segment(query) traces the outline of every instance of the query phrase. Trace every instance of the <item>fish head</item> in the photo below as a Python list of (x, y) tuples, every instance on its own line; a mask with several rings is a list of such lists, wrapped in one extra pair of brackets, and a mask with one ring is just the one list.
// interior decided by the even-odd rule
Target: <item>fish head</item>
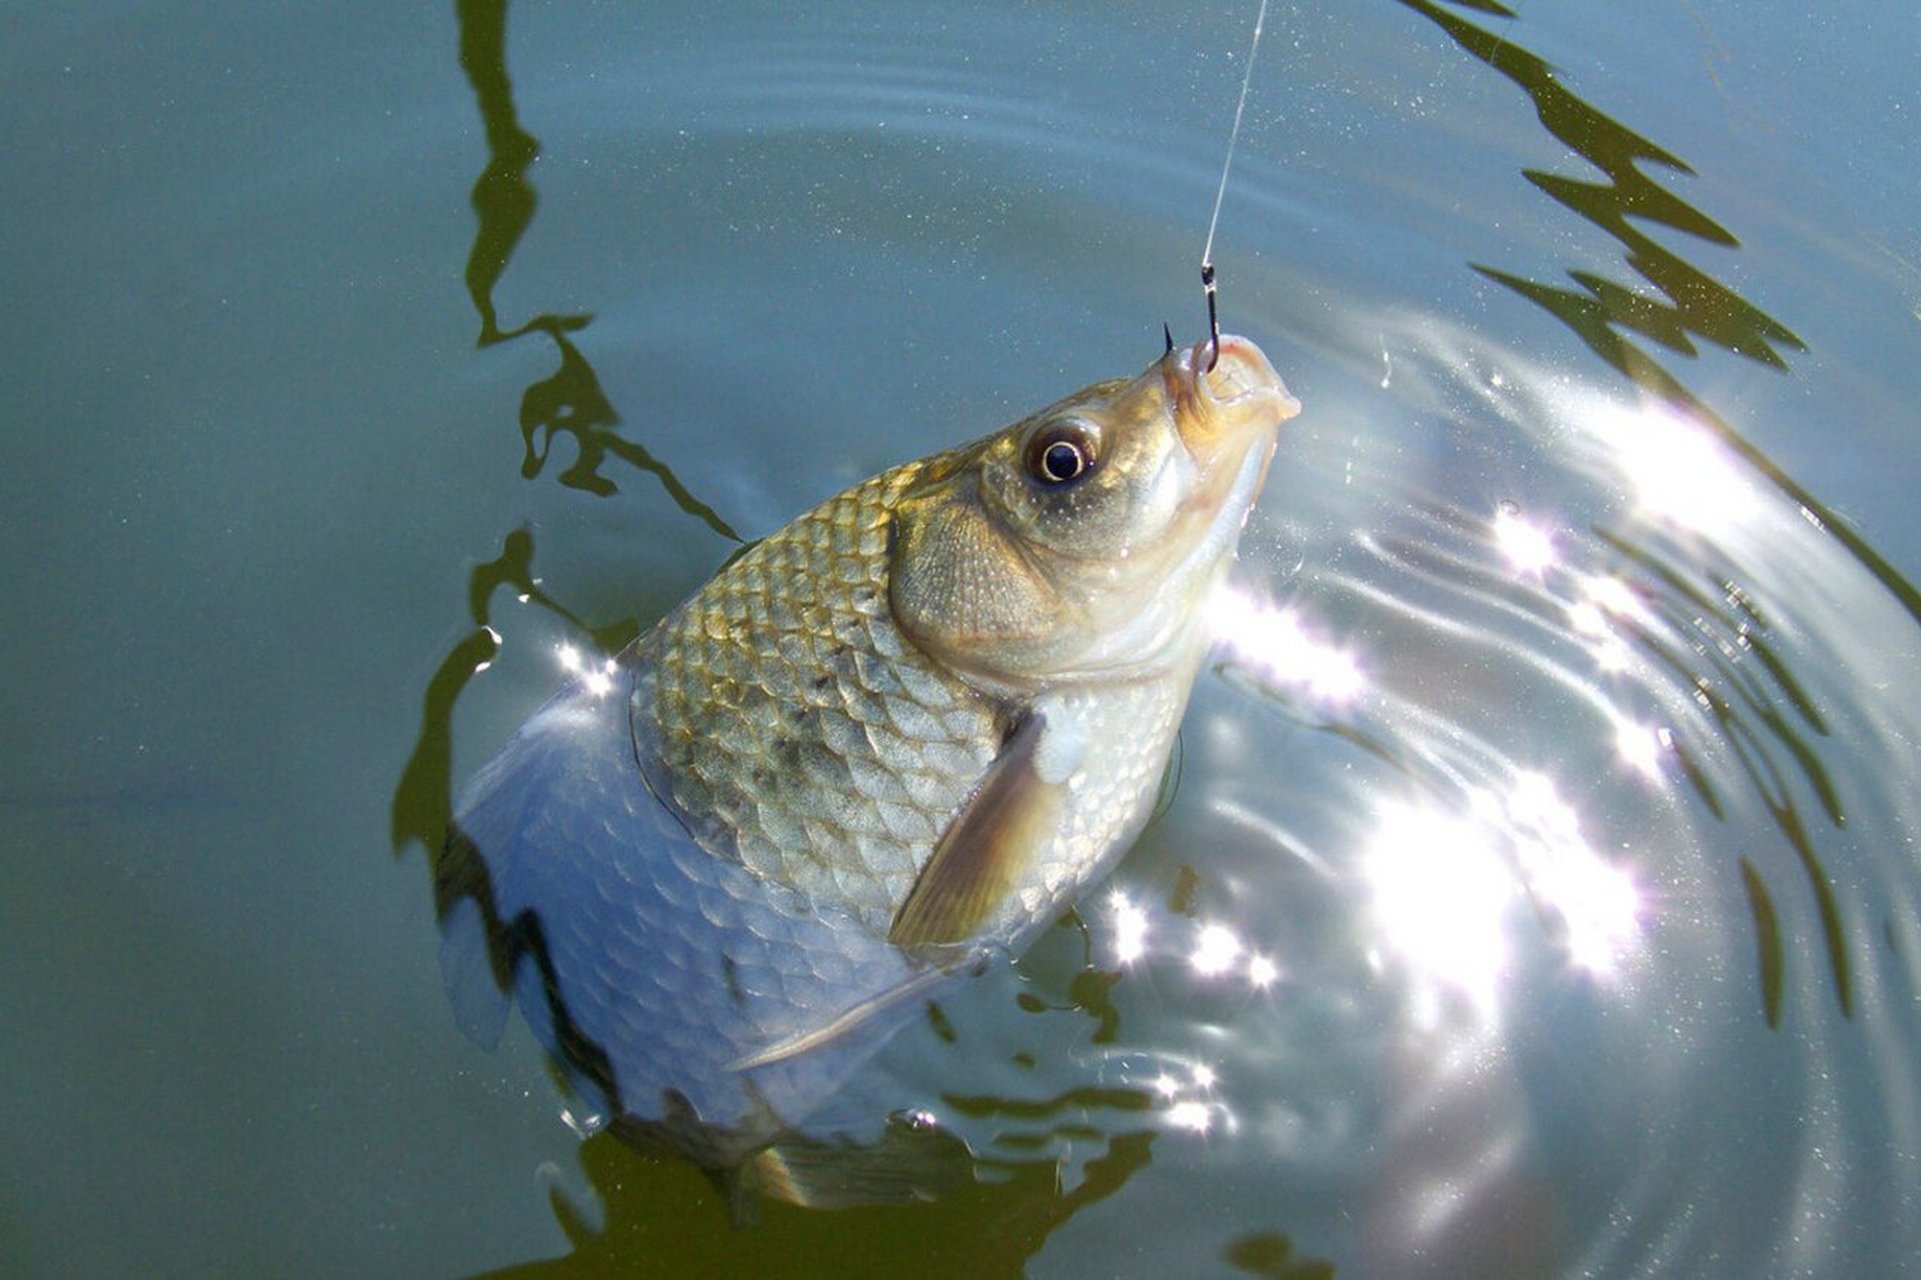
[(1012, 694), (1069, 682), (1138, 678), (1178, 664), (1195, 654), (1202, 602), (1230, 560), (1271, 458), (1280, 424), (1300, 410), (1259, 347), (1242, 337), (1226, 336), (1171, 350), (1135, 378), (1096, 383), (970, 446), (934, 458), (895, 508), (889, 582), (890, 604), (904, 634), (945, 665), (989, 689)]

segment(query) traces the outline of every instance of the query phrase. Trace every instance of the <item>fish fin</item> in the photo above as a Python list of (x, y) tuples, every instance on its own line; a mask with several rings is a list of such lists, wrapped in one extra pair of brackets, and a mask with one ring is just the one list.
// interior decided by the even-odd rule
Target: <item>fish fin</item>
[(787, 1136), (755, 1153), (744, 1171), (762, 1197), (814, 1209), (838, 1209), (871, 1205), (925, 1203), (965, 1190), (976, 1182), (975, 1159), (964, 1141), (942, 1127), (922, 1127), (897, 1116), (889, 1118), (879, 1140), (870, 1144), (815, 1139), (797, 1135)]
[(1047, 722), (1044, 714), (1028, 713), (1016, 726), (971, 797), (946, 829), (895, 916), (888, 941), (909, 949), (961, 942), (972, 936), (990, 917), (1020, 877), (1033, 852), (1053, 828), (1064, 794), (1062, 786), (1045, 778), (1039, 757)]
[(905, 981), (860, 1002), (820, 1026), (792, 1036), (730, 1062), (728, 1070), (747, 1071), (798, 1056), (831, 1041), (947, 980), (958, 968), (958, 964), (942, 967), (928, 967)]

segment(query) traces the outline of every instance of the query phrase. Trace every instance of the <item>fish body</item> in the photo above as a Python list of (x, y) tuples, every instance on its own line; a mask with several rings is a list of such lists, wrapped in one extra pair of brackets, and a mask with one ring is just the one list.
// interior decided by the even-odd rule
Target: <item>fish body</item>
[(1200, 606), (1229, 564), (1284, 420), (1299, 409), (1257, 347), (1241, 338), (1171, 351), (1137, 377), (1096, 384), (986, 438), (888, 471), (828, 500), (750, 548), (618, 657), (612, 679), (575, 680), (530, 720), (465, 789), (456, 806), (444, 963), (462, 1019), (483, 1038), (498, 1034), (508, 992), (578, 1088), (633, 1124), (673, 1128), (679, 1141), (746, 1149), (798, 1121), (942, 985), (996, 954), (1015, 954), (1121, 855), (1146, 820), (1205, 648)]

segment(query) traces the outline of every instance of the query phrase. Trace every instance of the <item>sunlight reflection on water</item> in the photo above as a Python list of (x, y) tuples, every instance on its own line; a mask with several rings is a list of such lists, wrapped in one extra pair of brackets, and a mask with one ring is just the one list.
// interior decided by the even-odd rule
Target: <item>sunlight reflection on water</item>
[(1674, 407), (1658, 404), (1630, 406), (1593, 392), (1570, 392), (1558, 398), (1563, 420), (1587, 432), (1598, 445), (1601, 455), (1631, 485), (1637, 514), (1710, 537), (1724, 537), (1753, 522), (1757, 511), (1769, 510), (1751, 475), (1743, 471), (1727, 447)]
[(618, 670), (618, 661), (611, 657), (602, 657), (594, 661), (586, 660), (575, 645), (563, 642), (555, 647), (555, 657), (560, 670), (567, 676), (578, 677), (583, 688), (596, 697), (603, 697), (612, 691), (614, 677)]
[(1311, 634), (1294, 611), (1259, 602), (1246, 589), (1228, 585), (1218, 589), (1209, 601), (1209, 623), (1215, 640), (1270, 681), (1303, 690), (1314, 701), (1336, 705), (1354, 700), (1362, 691), (1366, 681), (1356, 660), (1350, 653)]

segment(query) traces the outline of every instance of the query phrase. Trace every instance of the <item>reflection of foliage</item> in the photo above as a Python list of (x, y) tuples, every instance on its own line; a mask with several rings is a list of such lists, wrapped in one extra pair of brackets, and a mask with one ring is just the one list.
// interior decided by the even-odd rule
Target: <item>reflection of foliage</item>
[(1063, 999), (1049, 1000), (1032, 991), (1021, 991), (1016, 998), (1016, 1005), (1027, 1013), (1040, 1014), (1050, 1012), (1077, 1011), (1093, 1019), (1097, 1025), (1091, 1036), (1094, 1044), (1113, 1044), (1119, 1039), (1121, 1015), (1110, 994), (1124, 976), (1120, 969), (1100, 969), (1095, 963), (1093, 941), (1085, 920), (1078, 908), (1070, 908), (1057, 927), (1076, 932), (1081, 945), (1080, 964), (1066, 984)]
[[(1811, 788), (1831, 825), (1846, 824), (1836, 785), (1805, 734), (1826, 735), (1825, 721), (1769, 640), (1767, 619), (1739, 589), (1724, 583), (1720, 602), (1697, 588), (1654, 553), (1601, 530), (1598, 536), (1639, 568), (1658, 589), (1649, 602), (1665, 634), (1630, 623), (1643, 650), (1687, 687), (1713, 718), (1742, 771), (1796, 855), (1815, 898), (1837, 999), (1845, 1014), (1852, 1011), (1852, 979), (1843, 924), (1831, 880), (1816, 851), (1775, 748), (1784, 749), (1796, 772)], [(1779, 1015), (1778, 935), (1769, 905), (1766, 921), (1760, 908), (1768, 902), (1757, 871), (1744, 860), (1742, 865), (1763, 946), (1762, 985), (1768, 988), (1767, 936), (1775, 936), (1774, 995), (1764, 999), (1772, 1023)], [(1704, 772), (1684, 756), (1685, 773), (1698, 795), (1719, 816), (1724, 808)], [(1749, 662), (1757, 663), (1765, 676), (1757, 676)]]
[(1291, 1240), (1283, 1233), (1259, 1233), (1239, 1238), (1223, 1254), (1226, 1261), (1236, 1269), (1255, 1276), (1277, 1280), (1332, 1280), (1336, 1271), (1332, 1264), (1321, 1260), (1295, 1257)]
[(491, 155), (470, 197), (480, 223), (465, 271), (466, 284), (483, 324), (479, 344), (486, 347), (502, 339), (491, 294), (522, 234), (531, 222), (538, 198), (525, 173), (539, 153), (539, 141), (519, 126), (505, 64), (506, 0), (458, 0), (460, 63), (476, 93)]
[(1065, 1112), (1077, 1113), (1093, 1110), (1110, 1110), (1145, 1113), (1153, 1108), (1153, 1099), (1136, 1089), (1095, 1086), (1080, 1086), (1048, 1099), (1022, 1100), (991, 1096), (971, 1097), (951, 1094), (944, 1096), (943, 1101), (959, 1114), (977, 1117), (995, 1115), (1023, 1119), (1042, 1119), (1055, 1117)]
[(1118, 1136), (1105, 1156), (1088, 1163), (1085, 1179), (1071, 1191), (1062, 1189), (1052, 1164), (1016, 1166), (1002, 1183), (972, 1183), (931, 1204), (859, 1206), (826, 1215), (775, 1201), (765, 1202), (753, 1228), (729, 1231), (728, 1198), (688, 1164), (641, 1152), (601, 1134), (581, 1148), (582, 1163), (605, 1203), (606, 1224), (597, 1232), (557, 1193), (553, 1207), (574, 1248), (566, 1257), (493, 1272), (501, 1277), (695, 1276), (1017, 1276), (1055, 1229), (1084, 1207), (1112, 1194), (1150, 1161), (1152, 1134)]
[[(568, 335), (589, 324), (589, 316), (543, 314), (512, 330), (501, 330), (492, 294), (537, 207), (537, 195), (526, 174), (539, 152), (539, 141), (519, 125), (505, 62), (506, 0), (459, 0), (460, 62), (475, 92), (489, 147), (489, 159), (471, 193), (478, 226), (465, 270), (466, 285), (482, 324), (478, 344), (485, 347), (536, 332), (547, 334), (561, 355), (558, 369), (524, 391), (519, 424), (526, 447), (523, 475), (533, 479), (543, 470), (556, 433), (570, 433), (576, 442), (576, 461), (558, 477), (564, 485), (605, 496), (618, 490), (603, 468), (610, 456), (655, 476), (677, 507), (730, 541), (740, 541), (733, 529), (644, 448), (618, 434), (619, 416), (604, 394), (594, 370)], [(469, 586), (469, 609), (475, 628), (444, 657), (427, 688), (422, 731), (395, 793), (392, 821), (396, 849), (415, 842), (438, 852), (451, 815), (451, 723), (454, 704), (474, 674), (495, 657), (501, 640), (490, 624), (490, 597), (499, 586), (512, 585), (522, 599), (548, 610), (588, 636), (602, 653), (618, 651), (638, 630), (632, 618), (593, 628), (539, 588), (532, 573), (533, 536), (524, 529), (507, 534), (498, 558), (473, 570)]]
[(710, 507), (693, 496), (668, 468), (643, 447), (614, 431), (620, 420), (600, 387), (596, 374), (574, 344), (565, 335), (566, 321), (542, 316), (528, 326), (548, 332), (560, 352), (561, 364), (552, 376), (529, 387), (522, 398), (520, 425), (526, 451), (521, 474), (534, 479), (544, 467), (556, 432), (572, 434), (576, 444), (576, 462), (559, 476), (560, 483), (603, 496), (613, 495), (618, 486), (601, 470), (608, 454), (654, 476), (682, 511), (700, 520), (722, 537), (739, 543), (741, 537)]
[(542, 589), (532, 573), (533, 537), (524, 528), (507, 534), (499, 558), (476, 567), (469, 578), (469, 610), (475, 627), (444, 658), (427, 685), (421, 733), (395, 792), (392, 813), (392, 836), (396, 850), (415, 842), (432, 851), (440, 851), (451, 820), (451, 723), (454, 705), (467, 683), (497, 655), (500, 640), (490, 623), (491, 599), (498, 588), (509, 585), (529, 603), (545, 608), (591, 638), (598, 652), (616, 652), (632, 639), (638, 628), (633, 619), (622, 619), (598, 628), (590, 627)]
[[(1921, 594), (1878, 552), (1690, 391), (1632, 339), (1638, 335), (1680, 356), (1697, 355), (1690, 334), (1775, 369), (1788, 368), (1780, 348), (1806, 349), (1794, 332), (1641, 230), (1637, 224), (1657, 224), (1717, 246), (1737, 246), (1734, 235), (1647, 175), (1644, 162), (1688, 175), (1688, 165), (1568, 90), (1542, 58), (1430, 0), (1398, 0), (1444, 30), (1459, 46), (1527, 92), (1545, 129), (1606, 175), (1603, 183), (1526, 170), (1528, 181), (1624, 245), (1628, 264), (1660, 297), (1579, 270), (1568, 273), (1580, 289), (1537, 281), (1476, 263), (1473, 269), (1545, 308), (1614, 369), (1720, 439), (1841, 545), (1921, 622)], [(1603, 531), (1602, 538), (1646, 573), (1665, 608), (1664, 626), (1679, 643), (1644, 633), (1640, 638), (1650, 654), (1697, 692), (1797, 857), (1815, 898), (1838, 1002), (1845, 1013), (1852, 1009), (1850, 966), (1839, 907), (1773, 748), (1783, 748), (1833, 824), (1845, 821), (1835, 786), (1804, 733), (1826, 734), (1821, 716), (1765, 638), (1765, 623), (1751, 603), (1720, 583), (1703, 592), (1653, 553)], [(1764, 1008), (1771, 1025), (1778, 1019), (1781, 977), (1778, 922), (1758, 871), (1744, 859), (1742, 869), (1761, 941)], [(1684, 754), (1683, 769), (1704, 803), (1719, 817), (1724, 807), (1703, 771)], [(1454, 0), (1457, 7), (1511, 20), (1516, 13), (1493, 0)], [(1739, 617), (1723, 628), (1715, 595), (1726, 596)], [(1754, 659), (1766, 673), (1766, 684), (1736, 659)], [(1792, 708), (1792, 719), (1777, 706), (1776, 693)]]
[[(1621, 331), (1640, 334), (1679, 354), (1694, 355), (1689, 333), (1777, 369), (1787, 365), (1775, 344), (1805, 350), (1799, 338), (1777, 321), (1637, 229), (1631, 220), (1659, 223), (1717, 245), (1735, 245), (1732, 234), (1654, 181), (1638, 167), (1645, 160), (1688, 174), (1688, 166), (1566, 89), (1543, 59), (1427, 0), (1398, 0), (1445, 30), (1462, 48), (1527, 91), (1545, 128), (1608, 176), (1608, 184), (1585, 183), (1528, 170), (1529, 181), (1627, 246), (1629, 264), (1666, 297), (1666, 303), (1585, 273), (1570, 273), (1583, 290), (1570, 290), (1477, 265), (1475, 269), (1537, 303), (1564, 323), (1604, 360), (1635, 382), (1714, 432), (1840, 543), (1921, 622), (1921, 594), (1864, 540), (1689, 391)], [(1459, 6), (1512, 19), (1514, 12), (1488, 0)]]
[[(1736, 353), (1780, 369), (1787, 367), (1772, 343), (1804, 349), (1802, 342), (1784, 326), (1638, 229), (1636, 222), (1661, 224), (1719, 245), (1736, 246), (1735, 238), (1710, 218), (1658, 184), (1638, 166), (1645, 161), (1685, 174), (1693, 172), (1681, 160), (1620, 124), (1561, 85), (1548, 63), (1511, 41), (1472, 24), (1426, 0), (1400, 0), (1441, 27), (1466, 50), (1528, 92), (1545, 129), (1607, 175), (1607, 183), (1584, 182), (1535, 170), (1523, 171), (1530, 182), (1625, 245), (1630, 266), (1665, 296), (1665, 302), (1582, 271), (1568, 273), (1586, 292), (1539, 284), (1486, 267), (1475, 268), (1556, 313), (1618, 368), (1628, 371), (1612, 326), (1635, 331), (1680, 354), (1695, 354), (1687, 335), (1694, 334)], [(1496, 3), (1472, 5), (1481, 12), (1512, 18), (1514, 14)]]
[(543, 469), (557, 431), (574, 436), (577, 460), (558, 477), (562, 484), (606, 496), (618, 488), (602, 468), (609, 453), (657, 478), (678, 507), (727, 539), (739, 541), (737, 533), (708, 506), (695, 498), (648, 450), (618, 434), (619, 416), (605, 395), (592, 368), (569, 335), (587, 327), (591, 316), (544, 313), (511, 330), (501, 330), (492, 294), (537, 207), (537, 194), (526, 174), (539, 152), (539, 141), (519, 125), (505, 60), (506, 0), (459, 0), (461, 65), (474, 89), (489, 146), (489, 159), (470, 195), (478, 223), (464, 277), (482, 325), (477, 344), (484, 347), (535, 332), (545, 333), (557, 347), (561, 362), (554, 374), (528, 388), (521, 403), (520, 424), (527, 449), (522, 474), (532, 479)]
[(1783, 983), (1783, 948), (1777, 914), (1763, 880), (1750, 861), (1744, 857), (1739, 862), (1752, 916), (1756, 924), (1758, 967), (1760, 975), (1764, 1017), (1770, 1027), (1778, 1027)]
[[(491, 294), (533, 216), (538, 198), (525, 173), (538, 154), (539, 142), (518, 124), (505, 64), (505, 0), (460, 0), (460, 60), (477, 96), (491, 155), (471, 194), (478, 223), (464, 278), (482, 325), (478, 345), (485, 347), (536, 332), (547, 334), (561, 355), (557, 372), (529, 387), (521, 398), (520, 425), (527, 452), (522, 475), (534, 479), (544, 468), (555, 433), (566, 432), (576, 439), (576, 462), (559, 476), (562, 484), (606, 497), (618, 489), (603, 469), (609, 455), (655, 476), (678, 507), (730, 541), (740, 541), (730, 526), (642, 447), (617, 433), (619, 419), (591, 366), (568, 335), (587, 326), (590, 317), (543, 314), (512, 331), (501, 330)], [(504, 982), (517, 946), (542, 954), (538, 937), (525, 938), (496, 919), (483, 865), (452, 836), (452, 720), (456, 703), (472, 678), (497, 656), (502, 639), (491, 623), (492, 598), (501, 586), (513, 587), (518, 599), (549, 612), (589, 639), (595, 652), (616, 653), (637, 635), (638, 623), (630, 617), (593, 627), (541, 588), (532, 568), (534, 545), (531, 533), (521, 528), (505, 535), (499, 557), (472, 570), (467, 603), (474, 628), (444, 656), (425, 693), (421, 733), (395, 790), (390, 821), (396, 851), (417, 842), (431, 853), (437, 908), (444, 915), (460, 897), (472, 897), (488, 921), (497, 978)], [(566, 1026), (565, 1010), (557, 1010), (555, 1025)]]

